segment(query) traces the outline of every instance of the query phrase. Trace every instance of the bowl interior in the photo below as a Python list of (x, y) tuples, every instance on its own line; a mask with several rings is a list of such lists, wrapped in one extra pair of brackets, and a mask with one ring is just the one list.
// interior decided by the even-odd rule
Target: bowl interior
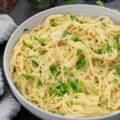
[[(26, 100), (18, 91), (14, 85), (12, 80), (9, 74), (9, 60), (12, 49), (16, 43), (23, 32), (24, 29), (26, 28), (30, 29), (37, 25), (42, 23), (45, 19), (48, 16), (53, 14), (64, 13), (68, 13), (76, 15), (81, 15), (81, 14), (86, 16), (97, 17), (103, 15), (109, 16), (114, 22), (120, 24), (120, 13), (117, 12), (106, 8), (96, 6), (88, 5), (65, 5), (67, 6), (62, 6), (50, 9), (47, 10), (39, 13), (35, 15), (26, 21), (17, 28), (10, 38), (7, 44), (4, 55), (4, 68), (5, 74), (7, 78), (7, 80), (13, 93), (24, 107), (28, 109), (28, 110), (34, 114), (39, 117), (41, 117), (45, 119), (50, 117), (52, 118), (51, 120), (55, 119), (56, 120), (59, 118), (61, 120), (69, 120), (67, 119), (76, 120), (72, 118), (65, 117), (51, 113), (48, 112), (37, 107), (31, 103)], [(93, 120), (97, 120), (101, 118), (102, 119), (107, 118), (109, 119), (110, 117), (115, 115), (118, 114), (117, 112), (110, 115), (107, 115), (102, 117), (90, 118), (83, 118), (86, 119)], [(80, 118), (79, 118), (79, 120), (84, 120)]]

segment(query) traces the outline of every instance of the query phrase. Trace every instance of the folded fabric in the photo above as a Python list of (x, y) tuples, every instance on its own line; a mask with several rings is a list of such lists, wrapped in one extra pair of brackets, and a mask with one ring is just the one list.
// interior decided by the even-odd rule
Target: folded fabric
[[(12, 120), (13, 117), (16, 116), (20, 109), (20, 105), (13, 96), (11, 92), (6, 84), (5, 80), (2, 77), (2, 73), (0, 68), (0, 120)], [(10, 36), (17, 27), (17, 26), (13, 20), (12, 19), (12, 18), (7, 15), (0, 15), (0, 44), (3, 43), (3, 42), (8, 40)]]
[(15, 116), (16, 116), (20, 109), (20, 104), (15, 100), (10, 92), (10, 91), (7, 87), (5, 90), (5, 94), (3, 96), (0, 101), (0, 120), (10, 120)]
[(13, 20), (12, 19), (12, 18), (7, 15), (0, 15), (0, 43), (4, 43), (3, 42), (8, 40), (10, 36), (17, 27), (17, 26)]
[(4, 94), (3, 93), (3, 84), (4, 86), (3, 82), (2, 73), (0, 68), (0, 95)]

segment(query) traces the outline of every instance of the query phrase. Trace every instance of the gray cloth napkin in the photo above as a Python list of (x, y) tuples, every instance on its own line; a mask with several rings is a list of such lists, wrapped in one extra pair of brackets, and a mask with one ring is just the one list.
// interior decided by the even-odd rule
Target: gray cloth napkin
[[(16, 116), (20, 109), (20, 105), (13, 96), (7, 85), (6, 86), (5, 81), (2, 77), (2, 73), (0, 68), (0, 120), (12, 120), (12, 118)], [(10, 36), (17, 27), (17, 26), (13, 20), (7, 15), (0, 15), (0, 44), (4, 43), (3, 42), (8, 40)]]

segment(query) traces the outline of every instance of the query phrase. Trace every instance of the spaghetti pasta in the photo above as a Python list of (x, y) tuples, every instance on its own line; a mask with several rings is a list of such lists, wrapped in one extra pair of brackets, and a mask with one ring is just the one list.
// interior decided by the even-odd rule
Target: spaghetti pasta
[(101, 16), (97, 18), (93, 18), (85, 16), (78, 16), (66, 14), (56, 14), (48, 17), (43, 24), (37, 26), (31, 30), (25, 31), (16, 44), (12, 51), (9, 65), (10, 73), (17, 88), (23, 96), (37, 106), (46, 110), (53, 113), (60, 114), (66, 116), (79, 118), (80, 117), (89, 117), (102, 116), (120, 110), (120, 26), (112, 22), (109, 17), (105, 16)]

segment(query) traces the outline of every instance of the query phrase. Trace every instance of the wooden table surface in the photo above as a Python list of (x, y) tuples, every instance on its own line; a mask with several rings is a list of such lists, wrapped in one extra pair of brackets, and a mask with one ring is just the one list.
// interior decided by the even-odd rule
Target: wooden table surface
[[(19, 25), (27, 19), (33, 15), (41, 11), (42, 10), (33, 10), (28, 3), (27, 0), (17, 0), (17, 2), (13, 9), (8, 13), (13, 19), (16, 23), (18, 25)], [(27, 111), (25, 108), (21, 107), (21, 111), (18, 114), (13, 120), (40, 120), (40, 119), (36, 117)], [(111, 2), (107, 2), (106, 1), (105, 6), (110, 8), (117, 9), (117, 8), (120, 9), (120, 0), (115, 0)], [(6, 43), (5, 43), (1, 46), (0, 47), (0, 67), (3, 68), (3, 56), (4, 50)], [(76, 3), (81, 4), (95, 4), (96, 2), (96, 0), (76, 0)], [(57, 0), (54, 6), (57, 6), (66, 4), (68, 4), (64, 2), (64, 0)], [(4, 79), (6, 79), (4, 75), (3, 74)], [(3, 69), (2, 70), (3, 72)]]

